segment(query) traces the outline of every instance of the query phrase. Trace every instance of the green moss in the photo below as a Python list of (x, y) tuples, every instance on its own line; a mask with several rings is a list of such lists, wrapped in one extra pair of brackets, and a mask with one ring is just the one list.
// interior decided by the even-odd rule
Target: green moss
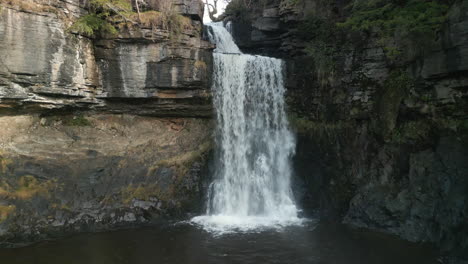
[(338, 28), (328, 20), (323, 19), (311, 14), (306, 17), (305, 21), (300, 24), (299, 23), (297, 36), (306, 41), (305, 53), (314, 61), (314, 68), (317, 78), (322, 86), (326, 85), (333, 81), (336, 71), (336, 61), (335, 57), (338, 52), (335, 45), (338, 41), (340, 33)]
[(394, 70), (385, 81), (382, 88), (379, 98), (377, 107), (378, 119), (380, 123), (376, 124), (384, 138), (389, 137), (396, 126), (400, 105), (404, 97), (408, 92), (413, 83), (411, 79), (407, 74), (407, 73), (400, 70)]
[(164, 167), (169, 168), (173, 168), (177, 174), (178, 178), (185, 176), (193, 163), (196, 161), (204, 158), (206, 153), (209, 152), (212, 147), (211, 141), (207, 142), (203, 142), (196, 150), (184, 153), (180, 155), (171, 157), (167, 159), (161, 160), (157, 162), (148, 170), (148, 174), (152, 174), (159, 168)]
[[(183, 178), (188, 172), (192, 164), (196, 161), (204, 158), (205, 154), (210, 150), (212, 146), (211, 142), (205, 142), (199, 146), (196, 150), (192, 151), (176, 156), (171, 157), (157, 162), (148, 170), (148, 174), (152, 174), (156, 172), (158, 168), (164, 167), (165, 168), (170, 168), (175, 173), (174, 175), (172, 184), (164, 189), (161, 189), (157, 183), (149, 184), (138, 184), (136, 185), (132, 184), (124, 188), (120, 192), (120, 197), (122, 202), (127, 205), (134, 199), (143, 200), (147, 201), (151, 198), (155, 198), (166, 202), (176, 195), (181, 190), (178, 190), (178, 185), (183, 179)], [(106, 203), (112, 199), (111, 197), (107, 197), (102, 201)]]
[(16, 211), (16, 207), (13, 205), (0, 205), (0, 223), (4, 221)]
[(392, 142), (401, 144), (402, 143), (415, 143), (423, 141), (427, 139), (430, 135), (432, 127), (430, 123), (426, 120), (421, 120), (417, 121), (410, 121), (402, 124), (397, 128), (393, 132), (391, 140)]
[(294, 130), (295, 130), (299, 133), (308, 135), (313, 136), (327, 136), (336, 134), (338, 132), (352, 127), (352, 122), (343, 120), (331, 122), (321, 122), (313, 121), (303, 117), (300, 117), (295, 114), (289, 114), (288, 117), (290, 123)]
[(150, 200), (150, 198), (155, 198), (159, 200), (163, 200), (164, 201), (169, 199), (168, 193), (162, 191), (157, 184), (139, 185), (133, 185), (133, 184), (126, 187), (121, 190), (121, 198), (123, 203), (127, 205), (130, 204), (133, 199), (136, 199), (146, 201)]
[(13, 199), (26, 200), (31, 198), (35, 196), (49, 197), (51, 190), (58, 186), (57, 185), (56, 182), (51, 180), (47, 181), (40, 181), (33, 176), (27, 175), (21, 177), (16, 181), (15, 181), (10, 184), (4, 181), (0, 182), (0, 197), (4, 199)]
[(76, 126), (81, 127), (88, 126), (92, 126), (92, 124), (87, 118), (82, 115), (77, 115), (79, 116), (68, 117), (70, 118), (63, 119), (63, 124), (66, 126)]
[(168, 167), (175, 166), (179, 166), (188, 164), (192, 164), (195, 160), (200, 159), (203, 155), (205, 153), (210, 150), (212, 146), (211, 142), (205, 142), (199, 146), (197, 150), (184, 153), (184, 154), (167, 159), (159, 161), (155, 164), (159, 167), (160, 166)]

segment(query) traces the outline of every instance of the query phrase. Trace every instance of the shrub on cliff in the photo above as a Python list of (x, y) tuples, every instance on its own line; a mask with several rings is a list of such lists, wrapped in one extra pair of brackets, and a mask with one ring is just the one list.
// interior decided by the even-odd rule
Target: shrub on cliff
[(262, 8), (264, 8), (267, 2), (266, 0), (232, 0), (227, 2), (228, 4), (224, 12), (223, 17), (229, 17), (234, 18), (234, 20), (246, 22), (251, 20), (255, 14), (262, 11)]
[(89, 14), (81, 17), (71, 26), (69, 30), (90, 37), (95, 36), (97, 32), (102, 33), (117, 34), (117, 29), (110, 22), (115, 15), (121, 16), (126, 19), (126, 18), (132, 11), (132, 7), (130, 2), (126, 0), (91, 0), (89, 3)]
[(364, 31), (377, 30), (381, 35), (388, 36), (393, 34), (397, 31), (407, 35), (422, 34), (431, 34), (438, 30), (445, 21), (449, 5), (441, 1), (424, 1), (420, 0), (394, 1), (386, 1), (371, 1), (364, 4), (355, 4), (352, 8), (352, 15), (344, 22), (338, 25), (350, 28), (354, 30)]
[[(355, 0), (350, 7), (350, 15), (344, 22), (336, 24), (340, 27), (362, 32), (375, 33), (379, 35), (381, 39), (381, 43), (391, 43), (391, 40), (398, 36), (399, 40), (409, 40), (420, 44), (424, 44), (428, 38), (433, 38), (440, 29), (446, 20), (446, 16), (451, 1), (429, 0), (391, 0), (359, 1)], [(385, 48), (388, 55), (392, 58), (400, 54), (396, 46), (389, 45)]]
[(98, 34), (107, 34), (114, 35), (118, 33), (116, 26), (132, 26), (136, 25), (153, 29), (159, 28), (169, 31), (171, 40), (175, 38), (183, 32), (181, 31), (192, 29), (191, 19), (177, 13), (172, 3), (172, 0), (162, 0), (157, 3), (160, 10), (146, 10), (140, 12), (139, 2), (135, 2), (135, 7), (138, 12), (133, 11), (132, 0), (91, 0), (89, 3), (89, 14), (81, 17), (68, 29), (73, 32), (90, 37), (94, 37)]

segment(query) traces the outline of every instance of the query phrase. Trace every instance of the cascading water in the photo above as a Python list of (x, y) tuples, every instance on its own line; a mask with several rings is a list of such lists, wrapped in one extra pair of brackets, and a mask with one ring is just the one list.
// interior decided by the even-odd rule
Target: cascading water
[(233, 231), (243, 231), (265, 227), (283, 226), (302, 222), (297, 216), (298, 210), (292, 198), (290, 182), (291, 171), (290, 160), (295, 148), (295, 140), (290, 130), (285, 111), (283, 76), (283, 63), (280, 59), (242, 54), (229, 33), (220, 22), (209, 25), (209, 39), (217, 45), (214, 55), (214, 71), (213, 84), (214, 102), (217, 118), (217, 135), (218, 155), (215, 178), (209, 189), (207, 209), (207, 215), (196, 217), (191, 221), (202, 225), (208, 230), (220, 232)]

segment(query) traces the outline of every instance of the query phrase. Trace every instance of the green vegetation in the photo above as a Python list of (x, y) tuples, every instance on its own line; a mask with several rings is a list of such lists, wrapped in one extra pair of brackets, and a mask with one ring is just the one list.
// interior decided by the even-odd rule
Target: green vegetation
[(426, 140), (430, 135), (431, 131), (431, 127), (430, 123), (424, 120), (419, 121), (410, 121), (403, 124), (396, 128), (392, 135), (391, 141), (399, 144), (411, 142), (416, 143)]
[(350, 6), (351, 10), (351, 14), (349, 18), (342, 23), (338, 23), (338, 27), (364, 32), (375, 32), (380, 36), (381, 42), (388, 57), (393, 59), (399, 56), (401, 52), (391, 39), (408, 39), (419, 44), (425, 44), (428, 38), (434, 38), (435, 34), (439, 31), (446, 20), (446, 15), (449, 8), (450, 1), (430, 0), (426, 1), (422, 0), (376, 0), (372, 1), (356, 1)]
[(229, 2), (229, 3), (226, 7), (224, 13), (226, 16), (230, 16), (235, 18), (236, 20), (241, 21), (249, 21), (251, 17), (250, 18), (251, 10), (248, 4), (243, 0), (233, 0)]
[(209, 141), (200, 144), (196, 150), (184, 153), (183, 154), (166, 159), (158, 161), (149, 169), (148, 174), (154, 173), (157, 169), (161, 167), (172, 168), (176, 170), (178, 177), (182, 177), (186, 175), (191, 166), (196, 160), (203, 159), (205, 154), (209, 152), (212, 147), (212, 143)]
[(94, 14), (89, 14), (79, 18), (68, 30), (72, 32), (75, 32), (81, 35), (89, 37), (94, 37), (98, 32), (99, 34), (108, 33), (114, 36), (117, 32), (117, 29), (111, 24), (105, 20), (101, 16)]
[(340, 33), (338, 28), (331, 22), (313, 15), (309, 15), (304, 22), (298, 26), (298, 37), (307, 41), (305, 50), (306, 54), (312, 58), (314, 62), (316, 76), (319, 82), (323, 86), (329, 84), (334, 78), (336, 71), (336, 61), (335, 57), (337, 53), (335, 44), (339, 41), (339, 37)]
[(389, 77), (385, 80), (384, 85), (385, 90), (389, 90), (405, 92), (406, 91), (410, 88), (413, 83), (412, 79), (410, 77), (406, 72), (399, 70), (395, 70), (390, 73)]
[(381, 1), (360, 1), (353, 6), (353, 14), (343, 23), (339, 23), (339, 26), (350, 28), (357, 31), (364, 31), (377, 30), (383, 36), (391, 36), (398, 31), (405, 35), (411, 35), (430, 34), (439, 29), (446, 19), (446, 15), (449, 6), (441, 1), (403, 0), (404, 1)]
[(104, 33), (108, 33), (112, 35), (117, 34), (117, 29), (110, 23), (103, 19), (101, 15), (93, 14), (89, 14), (77, 19), (79, 20), (72, 25), (69, 30), (78, 32), (79, 34), (90, 37), (95, 36), (96, 32)]
[(15, 212), (16, 208), (14, 205), (0, 205), (0, 223), (6, 220), (11, 214)]
[(94, 37), (97, 33), (101, 34), (106, 33), (113, 35), (117, 33), (117, 29), (110, 23), (116, 17), (114, 16), (119, 16), (126, 20), (126, 17), (132, 13), (132, 7), (130, 2), (126, 0), (90, 0), (89, 5), (89, 14), (81, 17), (68, 29), (71, 31), (75, 31), (81, 34), (90, 37)]
[(48, 197), (50, 190), (56, 187), (56, 183), (50, 180), (41, 182), (33, 176), (27, 175), (21, 177), (16, 181), (10, 184), (4, 181), (0, 182), (0, 198), (5, 199), (13, 199), (26, 200), (39, 195), (44, 197)]
[(383, 85), (379, 100), (378, 107), (377, 111), (380, 123), (377, 125), (383, 129), (382, 134), (386, 139), (392, 132), (396, 126), (401, 102), (405, 96), (408, 92), (413, 83), (411, 79), (406, 72), (398, 70), (394, 70), (385, 81)]
[(292, 127), (298, 132), (302, 134), (307, 134), (307, 135), (323, 137), (324, 136), (335, 135), (339, 131), (347, 129), (352, 128), (353, 124), (351, 121), (342, 120), (330, 122), (321, 122), (313, 121), (303, 117), (300, 117), (295, 114), (291, 113), (287, 116)]
[(0, 153), (0, 175), (6, 173), (7, 170), (9, 165), (12, 164), (12, 160), (10, 159), (4, 158), (2, 155), (1, 150)]
[[(237, 21), (248, 22), (256, 18), (255, 15), (263, 11), (267, 4), (269, 0), (230, 0), (228, 4), (222, 16), (219, 17), (229, 17), (232, 19)], [(289, 1), (297, 1), (295, 0), (286, 0)]]
[(291, 9), (297, 7), (298, 5), (302, 0), (281, 0), (280, 5), (280, 9), (282, 10)]
[(121, 189), (121, 198), (123, 203), (127, 205), (131, 203), (133, 199), (143, 200), (144, 201), (149, 201), (151, 197), (156, 199), (165, 201), (169, 199), (170, 197), (168, 193), (162, 191), (157, 184), (153, 184), (135, 185), (132, 184), (128, 186)]
[(107, 34), (114, 35), (118, 33), (118, 28), (125, 26), (129, 27), (136, 25), (153, 29), (157, 28), (169, 31), (171, 39), (175, 39), (185, 30), (193, 29), (191, 19), (177, 13), (172, 4), (172, 0), (162, 0), (159, 6), (160, 11), (150, 10), (142, 12), (134, 12), (130, 0), (91, 0), (89, 4), (89, 14), (80, 17), (68, 30), (90, 37), (94, 37), (98, 35)]
[(63, 119), (63, 124), (66, 126), (77, 126), (81, 127), (86, 126), (91, 126), (92, 124), (89, 120), (82, 115), (77, 115), (79, 116), (68, 117), (70, 118)]

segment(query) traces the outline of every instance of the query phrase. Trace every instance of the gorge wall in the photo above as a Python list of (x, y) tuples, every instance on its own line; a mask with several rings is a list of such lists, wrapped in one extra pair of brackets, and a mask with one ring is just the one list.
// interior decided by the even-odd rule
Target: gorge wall
[[(212, 67), (212, 45), (201, 39), (203, 6), (200, 1), (174, 1), (172, 5), (176, 18), (184, 22), (184, 26), (175, 37), (169, 29), (152, 24), (117, 25), (118, 33), (87, 37), (78, 34), (69, 28), (80, 17), (88, 13), (88, 2), (81, 0), (34, 0), (24, 1), (2, 0), (0, 7), (0, 239), (2, 246), (15, 245), (69, 232), (99, 230), (154, 222), (163, 217), (179, 217), (197, 208), (201, 200), (201, 177), (212, 142), (212, 110), (210, 86)], [(148, 11), (158, 10), (156, 4), (150, 1)]]
[(408, 240), (432, 242), (456, 258), (448, 258), (444, 263), (468, 258), (468, 33), (468, 1), (446, 1), (448, 8), (439, 29), (430, 38), (419, 38), (425, 42), (410, 41), (397, 33), (385, 38), (375, 30), (353, 30), (346, 26), (347, 19), (358, 15), (356, 8), (363, 1), (289, 0), (270, 0), (249, 8), (245, 8), (246, 1), (235, 1), (226, 9), (225, 20), (232, 22), (231, 30), (242, 51), (284, 58), (287, 62), (287, 76), (288, 102), (291, 120), (298, 133), (298, 146), (295, 161), (297, 187), (296, 194), (306, 212), (310, 214), (319, 214), (321, 218), (394, 234)]

